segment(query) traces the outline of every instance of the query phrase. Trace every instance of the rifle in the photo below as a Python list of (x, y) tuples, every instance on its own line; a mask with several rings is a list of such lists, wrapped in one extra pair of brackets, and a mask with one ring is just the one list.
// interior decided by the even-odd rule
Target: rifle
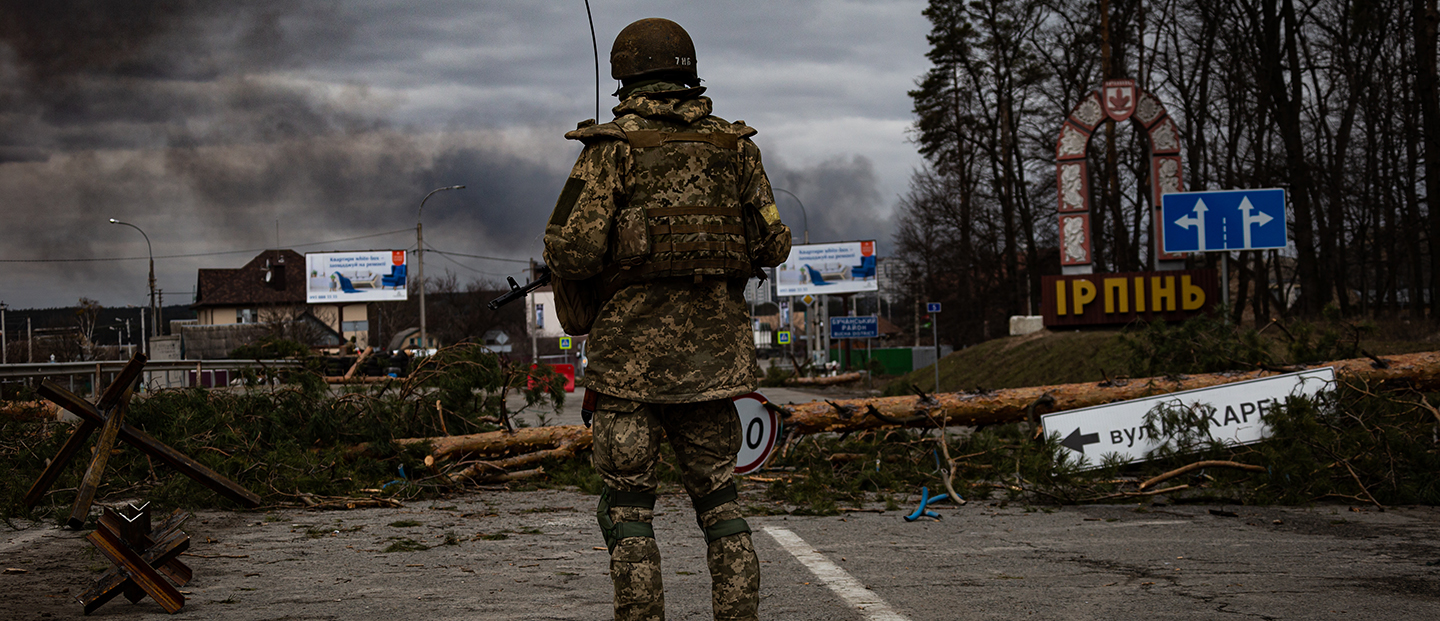
[(511, 290), (487, 303), (488, 308), (493, 311), (501, 307), (525, 296), (536, 289), (551, 284), (551, 272), (548, 267), (543, 265), (536, 268), (539, 276), (522, 287), (517, 283), (513, 277), (506, 277)]

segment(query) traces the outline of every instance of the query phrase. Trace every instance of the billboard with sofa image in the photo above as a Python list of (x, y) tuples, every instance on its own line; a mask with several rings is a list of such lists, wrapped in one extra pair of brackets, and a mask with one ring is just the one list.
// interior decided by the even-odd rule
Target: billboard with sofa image
[(875, 244), (874, 240), (823, 244), (794, 245), (786, 261), (776, 268), (776, 295), (784, 296), (822, 295), (878, 291)]
[(406, 250), (382, 250), (381, 251), (314, 253), (306, 253), (307, 303), (339, 303), (406, 300), (408, 289)]

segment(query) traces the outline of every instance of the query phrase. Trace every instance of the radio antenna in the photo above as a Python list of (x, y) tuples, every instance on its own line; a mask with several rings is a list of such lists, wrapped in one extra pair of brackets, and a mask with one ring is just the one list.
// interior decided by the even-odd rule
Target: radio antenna
[(585, 4), (592, 37), (592, 49), (594, 50), (595, 68), (596, 113), (595, 117), (597, 124), (600, 120), (600, 80), (598, 54), (598, 43), (596, 39), (595, 31), (590, 7), (589, 0), (585, 0)]

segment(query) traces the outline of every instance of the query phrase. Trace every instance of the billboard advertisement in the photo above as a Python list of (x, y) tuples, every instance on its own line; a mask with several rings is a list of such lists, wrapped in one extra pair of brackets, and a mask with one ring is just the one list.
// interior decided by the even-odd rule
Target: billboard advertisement
[(384, 250), (360, 252), (306, 253), (306, 294), (308, 303), (343, 303), (377, 301), (398, 301), (407, 299), (407, 269), (406, 250)]
[(776, 296), (792, 296), (836, 294), (878, 291), (876, 264), (875, 242), (873, 240), (824, 244), (794, 245), (786, 261), (775, 269)]

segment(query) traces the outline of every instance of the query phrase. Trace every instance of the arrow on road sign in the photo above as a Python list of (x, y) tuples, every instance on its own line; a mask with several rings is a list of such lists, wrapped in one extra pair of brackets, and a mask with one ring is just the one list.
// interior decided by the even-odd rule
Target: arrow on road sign
[[(1199, 250), (1204, 252), (1207, 248), (1206, 244), (1205, 213), (1209, 210), (1202, 199), (1196, 201), (1192, 214), (1177, 218), (1173, 223), (1184, 228), (1196, 228), (1198, 236)], [(1248, 241), (1248, 227), (1246, 233)]]
[(1099, 433), (1093, 433), (1082, 435), (1078, 427), (1061, 442), (1061, 445), (1072, 450), (1083, 454), (1086, 445), (1099, 443)]
[(1257, 214), (1252, 215), (1252, 211), (1256, 209), (1252, 204), (1247, 196), (1243, 198), (1238, 208), (1242, 215), (1243, 240), (1246, 248), (1252, 248), (1251, 238), (1252, 232), (1251, 223), (1255, 224), (1259, 226), (1263, 226), (1275, 218), (1262, 211)]

